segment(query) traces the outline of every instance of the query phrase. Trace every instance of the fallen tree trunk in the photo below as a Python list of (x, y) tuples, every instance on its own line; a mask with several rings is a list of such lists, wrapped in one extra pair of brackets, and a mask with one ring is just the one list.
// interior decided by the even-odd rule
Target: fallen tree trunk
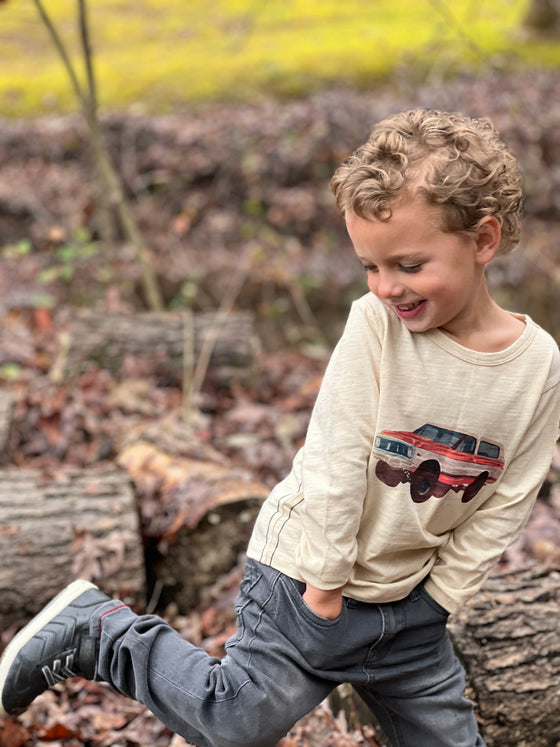
[(205, 341), (218, 331), (212, 350), (209, 366), (220, 383), (226, 383), (232, 380), (250, 380), (254, 375), (255, 355), (258, 345), (254, 327), (254, 318), (251, 312), (232, 312), (218, 330), (214, 328), (216, 313), (147, 312), (128, 314), (101, 312), (85, 309), (63, 309), (56, 320), (64, 330), (60, 335), (58, 356), (53, 368), (53, 377), (58, 380), (79, 373), (92, 362), (118, 375), (126, 372), (127, 360), (133, 360), (135, 373), (161, 375), (180, 381), (184, 379), (185, 359), (197, 360)]
[(0, 475), (0, 629), (24, 624), (63, 587), (76, 578), (85, 578), (98, 584), (104, 591), (141, 607), (145, 602), (145, 579), (143, 555), (135, 497), (128, 476), (122, 470), (97, 468), (80, 471), (61, 470), (51, 477), (35, 470), (1, 470)]
[[(464, 664), (467, 677), (467, 695), (474, 703), (482, 735), (489, 747), (556, 747), (560, 738), (560, 571), (541, 567), (535, 567), (527, 570), (498, 574), (488, 579), (484, 586), (460, 612), (450, 617), (448, 627), (456, 652)], [(372, 715), (350, 685), (341, 685), (329, 698), (333, 712), (344, 711), (350, 728), (356, 728), (361, 724), (376, 724)]]
[(461, 612), (452, 617), (449, 628), (455, 646), (464, 664), (470, 689), (470, 697), (475, 701), (483, 735), (489, 747), (517, 746), (536, 747), (554, 747), (560, 738), (560, 571), (535, 566), (525, 571), (500, 574), (489, 578), (484, 587)]

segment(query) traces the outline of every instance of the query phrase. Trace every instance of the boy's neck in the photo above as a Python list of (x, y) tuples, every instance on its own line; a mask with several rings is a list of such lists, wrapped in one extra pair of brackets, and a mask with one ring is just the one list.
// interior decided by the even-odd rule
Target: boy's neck
[(522, 334), (525, 328), (525, 322), (522, 318), (504, 310), (490, 298), (488, 305), (480, 309), (475, 318), (464, 324), (459, 331), (440, 328), (443, 333), (463, 346), (478, 352), (498, 352), (507, 348), (515, 342)]

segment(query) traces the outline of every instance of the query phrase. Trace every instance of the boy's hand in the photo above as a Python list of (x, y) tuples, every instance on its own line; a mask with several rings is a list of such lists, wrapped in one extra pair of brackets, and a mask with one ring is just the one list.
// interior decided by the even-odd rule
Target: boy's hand
[(327, 619), (334, 619), (339, 616), (342, 610), (342, 588), (327, 591), (316, 588), (307, 583), (305, 592), (303, 598), (308, 607), (316, 614)]

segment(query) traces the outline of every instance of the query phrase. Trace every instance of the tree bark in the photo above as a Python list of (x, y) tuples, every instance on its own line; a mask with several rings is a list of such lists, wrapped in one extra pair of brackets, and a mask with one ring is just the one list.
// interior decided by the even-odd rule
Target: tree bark
[(224, 456), (194, 436), (190, 428), (178, 421), (156, 423), (142, 432), (131, 434), (124, 444), (118, 458), (118, 464), (128, 472), (142, 498), (142, 528), (148, 561), (149, 582), (153, 589), (153, 608), (163, 612), (170, 603), (181, 614), (186, 614), (200, 601), (204, 591), (235, 566), (241, 553), (245, 550), (258, 512), (270, 489), (246, 471), (233, 466)]
[[(93, 362), (117, 374), (123, 373), (128, 358), (134, 358), (135, 370), (145, 375), (150, 373), (167, 376), (177, 380), (183, 380), (185, 356), (192, 352), (195, 360), (206, 338), (211, 334), (215, 315), (210, 313), (184, 314), (177, 312), (146, 312), (132, 315), (101, 312), (85, 309), (64, 309), (57, 321), (65, 329), (60, 338), (59, 353), (53, 368), (53, 375), (58, 379), (81, 372), (88, 363)], [(210, 358), (210, 367), (221, 382), (252, 378), (254, 374), (255, 355), (258, 345), (253, 322), (253, 315), (249, 312), (237, 312), (231, 314), (221, 328)], [(186, 350), (186, 340), (193, 339), (193, 351)], [(186, 327), (192, 317), (192, 336)]]
[(475, 701), (483, 735), (489, 747), (517, 746), (522, 747), (554, 747), (560, 739), (560, 571), (541, 567), (534, 567), (525, 571), (499, 574), (489, 578), (484, 587), (461, 612), (451, 618), (449, 630), (456, 649), (464, 664), (470, 689), (469, 695)]
[(62, 470), (50, 476), (34, 470), (0, 470), (0, 629), (24, 624), (36, 613), (63, 587), (76, 578), (85, 578), (97, 584), (107, 593), (118, 597), (133, 605), (142, 607), (145, 602), (145, 583), (144, 562), (136, 503), (131, 484), (125, 472), (111, 468), (101, 469), (79, 471)]
[(228, 504), (216, 506), (205, 515), (194, 530), (182, 525), (172, 542), (158, 543), (159, 550), (152, 553), (150, 566), (154, 582), (154, 598), (157, 610), (164, 614), (170, 606), (179, 614), (187, 614), (203, 600), (204, 592), (234, 568), (245, 551), (262, 501), (250, 495), (246, 498), (240, 497)]
[(7, 388), (0, 388), (0, 453), (4, 453), (7, 449), (12, 421), (13, 410), (14, 406), (14, 396), (11, 390)]
[[(493, 575), (461, 612), (451, 616), (448, 627), (456, 652), (464, 665), (467, 677), (467, 695), (474, 703), (482, 735), (489, 747), (556, 747), (560, 738), (560, 571), (544, 567), (534, 567), (527, 570)], [(342, 684), (329, 698), (333, 712), (344, 711), (350, 728), (369, 723), (377, 726), (375, 719), (352, 688)]]

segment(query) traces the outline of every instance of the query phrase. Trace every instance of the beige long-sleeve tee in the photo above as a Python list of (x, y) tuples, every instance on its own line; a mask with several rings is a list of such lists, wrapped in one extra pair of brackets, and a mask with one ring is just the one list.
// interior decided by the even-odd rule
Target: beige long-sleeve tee
[(525, 525), (551, 462), (560, 420), (560, 356), (554, 339), (526, 316), (524, 333), (507, 349), (486, 354), (463, 347), (437, 329), (414, 334), (371, 293), (353, 303), (345, 330), (331, 357), (313, 412), (304, 446), (296, 454), (290, 474), (275, 486), (260, 512), (248, 548), (248, 556), (325, 591), (343, 586), (343, 595), (366, 602), (388, 602), (403, 598), (426, 576), (426, 590), (447, 610), (455, 612), (476, 592), (495, 563)]

